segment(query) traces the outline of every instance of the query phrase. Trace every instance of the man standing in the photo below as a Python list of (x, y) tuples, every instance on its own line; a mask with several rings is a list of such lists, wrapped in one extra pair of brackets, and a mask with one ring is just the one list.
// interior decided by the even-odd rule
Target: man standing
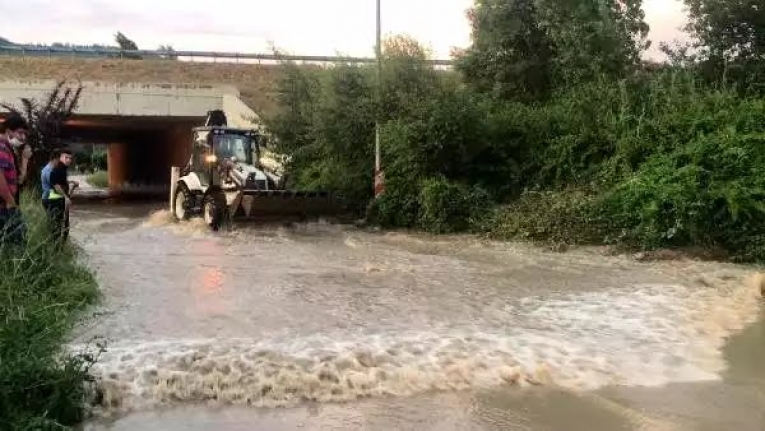
[(19, 191), (18, 186), (18, 175), (14, 146), (25, 139), (28, 128), (26, 121), (22, 117), (15, 115), (10, 115), (2, 125), (4, 134), (0, 138), (0, 242), (19, 246), (26, 238), (26, 227), (18, 206)]
[(69, 229), (69, 209), (71, 205), (69, 181), (68, 180), (68, 168), (72, 162), (72, 151), (67, 149), (63, 149), (58, 152), (59, 156), (58, 161), (52, 168), (48, 176), (49, 188), (47, 192), (47, 199), (43, 196), (46, 209), (51, 225), (54, 237), (65, 241), (68, 239)]
[(50, 175), (54, 167), (58, 166), (60, 155), (60, 149), (56, 149), (51, 152), (48, 163), (46, 165), (41, 171), (40, 180), (41, 178), (42, 197), (42, 201), (44, 206), (46, 206), (46, 201), (49, 200), (49, 195), (52, 188), (50, 181)]
[(27, 122), (19, 114), (11, 114), (3, 123), (0, 129), (0, 136), (4, 137), (10, 145), (12, 150), (17, 171), (17, 187), (15, 196), (17, 206), (20, 202), (20, 189), (25, 183), (28, 177), (28, 173), (29, 161), (33, 154), (30, 146), (26, 143), (26, 139), (29, 127)]

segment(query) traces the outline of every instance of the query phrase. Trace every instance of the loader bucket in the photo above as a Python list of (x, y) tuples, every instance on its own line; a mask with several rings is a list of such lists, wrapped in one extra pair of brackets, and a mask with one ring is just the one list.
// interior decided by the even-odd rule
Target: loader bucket
[(246, 190), (239, 193), (236, 199), (232, 202), (230, 210), (235, 219), (254, 219), (293, 216), (299, 217), (340, 215), (343, 211), (344, 207), (340, 201), (327, 192), (280, 190), (267, 191), (263, 190)]

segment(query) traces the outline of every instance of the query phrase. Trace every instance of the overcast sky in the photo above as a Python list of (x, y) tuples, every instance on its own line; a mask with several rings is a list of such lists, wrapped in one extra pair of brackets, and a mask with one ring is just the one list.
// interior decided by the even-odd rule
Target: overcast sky
[[(113, 44), (115, 31), (122, 31), (143, 49), (153, 49), (168, 43), (178, 50), (198, 50), (260, 52), (269, 50), (270, 43), (293, 54), (330, 55), (337, 53), (362, 56), (373, 55), (375, 32), (375, 0), (185, 0), (181, 2), (153, 0), (23, 0), (4, 5), (0, 36), (21, 43), (48, 43), (57, 42)], [(383, 0), (383, 33), (406, 33), (416, 38), (431, 48), (437, 58), (448, 58), (451, 48), (469, 46), (469, 28), (465, 13), (473, 0)], [(671, 40), (682, 36), (678, 29), (686, 18), (679, 0), (643, 0), (656, 47), (659, 40)]]

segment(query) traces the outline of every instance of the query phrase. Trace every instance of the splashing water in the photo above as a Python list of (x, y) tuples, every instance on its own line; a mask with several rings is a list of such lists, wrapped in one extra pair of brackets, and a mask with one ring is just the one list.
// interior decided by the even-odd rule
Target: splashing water
[[(557, 254), (519, 245), (490, 243), (451, 237), (434, 238), (400, 233), (373, 234), (324, 222), (236, 229), (212, 234), (200, 218), (178, 223), (167, 210), (159, 210), (130, 229), (119, 218), (86, 245), (100, 275), (116, 317), (104, 323), (105, 331), (119, 334), (96, 366), (98, 414), (108, 415), (172, 404), (206, 402), (274, 407), (310, 402), (341, 402), (372, 397), (406, 397), (423, 393), (548, 384), (574, 391), (586, 391), (614, 385), (659, 386), (673, 382), (717, 381), (727, 366), (721, 352), (724, 342), (758, 319), (765, 277), (734, 266), (685, 261), (644, 264), (627, 259), (580, 252)], [(101, 229), (97, 220), (82, 223), (88, 229)]]
[(674, 382), (717, 380), (726, 367), (720, 351), (723, 340), (756, 319), (763, 276), (757, 275), (744, 284), (729, 280), (713, 288), (699, 289), (668, 285), (642, 285), (615, 291), (558, 295), (552, 298), (528, 297), (508, 306), (514, 318), (503, 328), (433, 328), (429, 332), (359, 333), (322, 334), (290, 339), (165, 340), (148, 343), (124, 343), (113, 346), (98, 368), (102, 413), (112, 413), (182, 402), (213, 402), (271, 407), (291, 406), (303, 402), (343, 402), (361, 398), (387, 396), (401, 397), (434, 391), (454, 391), (501, 386), (556, 385), (573, 390), (591, 390), (607, 385), (656, 386)]

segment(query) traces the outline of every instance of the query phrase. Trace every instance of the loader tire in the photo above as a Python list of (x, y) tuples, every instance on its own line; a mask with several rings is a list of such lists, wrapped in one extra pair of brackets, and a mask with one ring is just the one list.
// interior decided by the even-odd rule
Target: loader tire
[(214, 231), (218, 231), (219, 229), (228, 218), (228, 213), (225, 195), (221, 192), (212, 192), (205, 196), (203, 204), (203, 215), (205, 223)]
[(193, 205), (193, 196), (185, 184), (181, 183), (177, 186), (173, 200), (173, 216), (176, 221), (184, 221), (190, 219), (192, 215)]

